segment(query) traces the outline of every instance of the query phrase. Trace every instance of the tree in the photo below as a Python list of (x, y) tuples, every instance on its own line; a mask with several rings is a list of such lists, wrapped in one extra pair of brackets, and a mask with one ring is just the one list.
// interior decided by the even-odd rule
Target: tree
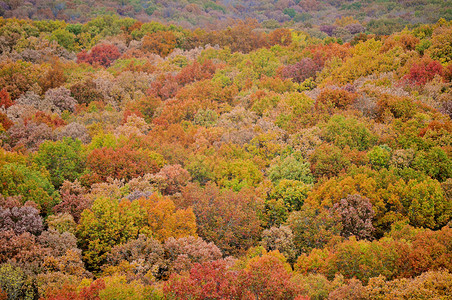
[(336, 25), (322, 25), (320, 28), (321, 31), (327, 34), (329, 35), (327, 36), (332, 36), (334, 32), (337, 27)]
[(83, 287), (78, 293), (77, 291), (77, 287), (69, 285), (64, 286), (60, 289), (59, 289), (46, 293), (46, 299), (51, 300), (81, 300), (83, 299), (96, 300), (100, 299), (99, 294), (101, 290), (105, 289), (106, 285), (104, 279), (98, 279), (93, 281), (87, 286)]
[(292, 42), (292, 34), (290, 30), (285, 28), (279, 28), (272, 31), (268, 34), (267, 39), (270, 47), (271, 46), (276, 45), (289, 46)]
[(418, 63), (416, 63), (410, 68), (409, 73), (404, 77), (407, 81), (413, 84), (420, 85), (425, 85), (427, 82), (432, 80), (436, 75), (442, 76), (443, 72), (443, 68), (440, 62), (433, 60), (425, 60)]
[(266, 48), (262, 48), (257, 50), (250, 53), (247, 58), (243, 62), (241, 67), (245, 70), (251, 67), (250, 73), (254, 75), (253, 77), (260, 79), (265, 76), (269, 77), (273, 77), (276, 73), (276, 69), (278, 68), (280, 64), (275, 54)]
[(99, 270), (101, 265), (105, 263), (109, 252), (113, 246), (121, 244), (137, 237), (140, 229), (144, 224), (144, 217), (137, 202), (121, 201), (120, 203), (117, 199), (99, 198), (94, 201), (90, 209), (86, 209), (82, 214), (77, 230), (77, 236), (80, 246), (83, 251), (83, 256), (89, 270)]
[(75, 40), (75, 35), (65, 29), (61, 28), (60, 28), (53, 31), (50, 37), (51, 40), (54, 40), (58, 42), (58, 44), (65, 48), (65, 49), (72, 50), (72, 51), (76, 49)]
[(51, 128), (52, 130), (58, 127), (60, 127), (66, 125), (66, 122), (57, 115), (54, 114), (50, 115), (50, 112), (46, 113), (47, 112), (37, 111), (32, 117), (33, 121), (37, 123), (38, 124), (44, 124)]
[(87, 144), (91, 142), (91, 137), (88, 132), (87, 128), (83, 125), (79, 123), (75, 122), (72, 122), (65, 126), (59, 128), (57, 134), (57, 138), (60, 140), (66, 137), (72, 138), (74, 140), (79, 139), (82, 143)]
[(31, 284), (27, 282), (27, 278), (23, 271), (19, 267), (15, 267), (10, 264), (0, 264), (0, 289), (5, 292), (7, 297), (3, 299), (25, 299), (34, 297)]
[(34, 151), (38, 150), (40, 144), (47, 140), (53, 140), (53, 133), (51, 127), (44, 123), (37, 123), (33, 121), (29, 121), (25, 123), (22, 122), (14, 124), (8, 131), (9, 137), (9, 144), (11, 147), (24, 148), (29, 150)]
[(178, 164), (174, 165), (167, 165), (163, 167), (160, 171), (153, 176), (152, 180), (160, 192), (165, 195), (171, 195), (180, 192), (183, 187), (187, 185), (191, 178), (189, 172), (183, 168)]
[(312, 187), (312, 186), (296, 180), (286, 180), (282, 180), (268, 192), (265, 202), (265, 221), (267, 222), (267, 226), (273, 226), (283, 224), (287, 219), (287, 217), (290, 212), (300, 210)]
[(313, 180), (310, 170), (310, 164), (305, 162), (300, 152), (298, 152), (284, 158), (282, 157), (270, 166), (268, 173), (269, 178), (274, 182), (278, 182), (283, 179), (291, 180), (295, 180), (303, 182), (307, 184), (312, 184)]
[(167, 266), (164, 260), (164, 249), (160, 242), (143, 234), (140, 234), (137, 239), (132, 239), (125, 243), (113, 247), (107, 257), (107, 263), (104, 267), (104, 274), (112, 274), (121, 272), (124, 268), (120, 268), (127, 261), (131, 266), (130, 271), (127, 271), (127, 276), (128, 280), (134, 280), (139, 279), (145, 281), (153, 278), (149, 278), (149, 274), (156, 278), (161, 279)]
[(83, 156), (81, 144), (80, 140), (74, 140), (71, 138), (63, 138), (63, 140), (54, 142), (48, 141), (41, 144), (34, 160), (38, 165), (43, 166), (50, 172), (50, 179), (55, 187), (59, 188), (65, 180), (73, 181), (79, 178), (85, 170), (85, 160)]
[(160, 293), (155, 291), (153, 287), (150, 287), (141, 283), (137, 281), (128, 282), (124, 276), (113, 276), (105, 278), (105, 288), (99, 291), (99, 299), (115, 299), (122, 300), (135, 299), (140, 300), (153, 299), (157, 299), (161, 297)]
[(31, 107), (35, 109), (44, 111), (48, 111), (52, 108), (46, 103), (44, 103), (39, 95), (33, 91), (26, 91), (24, 94), (20, 95), (20, 96), (15, 102), (15, 104)]
[(40, 68), (30, 63), (26, 62), (20, 60), (16, 62), (12, 62), (8, 60), (3, 61), (5, 62), (0, 63), (0, 87), (3, 91), (4, 88), (9, 94), (12, 100), (14, 100), (27, 91), (37, 82), (40, 75)]
[(51, 229), (49, 230), (43, 231), (37, 240), (43, 247), (48, 248), (52, 250), (52, 256), (57, 257), (64, 256), (68, 250), (77, 250), (77, 242), (76, 238), (73, 233), (67, 232), (63, 232), (61, 233), (55, 230)]
[(374, 168), (377, 169), (388, 167), (391, 155), (391, 150), (388, 146), (384, 145), (380, 145), (382, 146), (375, 146), (367, 153), (367, 157)]
[(77, 224), (80, 219), (83, 211), (91, 206), (92, 202), (89, 197), (83, 194), (76, 192), (75, 193), (64, 189), (64, 182), (62, 188), (60, 189), (61, 201), (60, 203), (53, 207), (53, 213), (58, 213), (69, 214)]
[(353, 149), (357, 149), (361, 151), (368, 149), (375, 144), (377, 137), (373, 134), (370, 131), (365, 124), (356, 118), (347, 118), (341, 115), (335, 115), (323, 126), (322, 135), (327, 142), (330, 142), (343, 149), (346, 145)]
[(262, 208), (262, 202), (250, 191), (234, 192), (226, 189), (222, 191), (213, 183), (209, 183), (203, 188), (194, 184), (190, 184), (182, 191), (183, 207), (193, 207), (193, 212), (195, 213), (198, 227), (197, 234), (208, 242), (212, 242), (222, 250), (224, 254), (229, 255), (240, 253), (256, 243), (261, 234), (261, 222), (258, 217), (259, 213)]
[(288, 65), (281, 70), (281, 74), (283, 78), (291, 78), (294, 82), (301, 83), (305, 81), (305, 80), (309, 78), (316, 79), (316, 74), (321, 68), (313, 59), (309, 58), (304, 58), (296, 63), (292, 65)]
[(45, 92), (46, 92), (50, 89), (55, 89), (60, 87), (66, 82), (67, 78), (64, 72), (64, 68), (62, 64), (58, 60), (54, 60), (47, 71), (45, 76), (42, 77), (39, 83), (44, 93)]
[(142, 42), (142, 48), (144, 51), (154, 53), (164, 57), (168, 55), (173, 51), (176, 46), (177, 40), (176, 42), (176, 37), (174, 33), (170, 31), (158, 31), (144, 36)]
[(261, 245), (268, 251), (278, 251), (285, 256), (285, 257), (289, 262), (293, 262), (296, 257), (298, 251), (295, 247), (294, 240), (294, 236), (292, 230), (287, 226), (283, 225), (279, 227), (272, 227), (263, 231)]
[(215, 261), (221, 259), (222, 253), (220, 249), (212, 242), (208, 243), (201, 238), (192, 236), (176, 239), (171, 237), (166, 241), (164, 245), (166, 257), (170, 260), (169, 268), (171, 272), (175, 272), (180, 274), (184, 272), (188, 272), (197, 262), (202, 264), (211, 261)]
[(451, 37), (452, 29), (450, 26), (438, 26), (434, 31), (432, 35), (431, 42), (431, 47), (426, 51), (433, 59), (437, 60), (442, 63), (446, 63), (451, 61), (451, 49), (452, 41)]
[(386, 116), (391, 116), (395, 118), (400, 118), (404, 121), (408, 120), (409, 118), (413, 117), (416, 111), (416, 107), (412, 100), (408, 97), (399, 97), (386, 94), (380, 96), (377, 105), (376, 112), (377, 116), (377, 120), (383, 121)]
[(122, 179), (129, 180), (135, 177), (142, 176), (148, 173), (156, 173), (162, 165), (163, 159), (160, 155), (147, 149), (134, 149), (128, 146), (124, 146), (118, 149), (106, 148), (94, 149), (87, 157), (86, 166), (92, 173), (86, 176), (91, 177), (96, 181), (104, 181), (109, 177), (116, 179)]
[(324, 143), (315, 149), (309, 160), (311, 167), (312, 174), (317, 178), (325, 177), (330, 178), (336, 176), (347, 169), (350, 165), (350, 160), (342, 154), (341, 149), (332, 144)]
[(12, 263), (15, 267), (20, 267), (24, 273), (28, 276), (36, 275), (44, 271), (44, 261), (51, 253), (50, 249), (44, 248), (36, 241), (36, 237), (28, 232), (25, 232), (19, 235), (14, 234), (12, 231), (0, 231), (0, 265), (8, 262)]
[(423, 172), (433, 178), (438, 180), (438, 181), (442, 182), (452, 177), (452, 162), (443, 149), (438, 147), (434, 147), (426, 151), (419, 151), (416, 155), (412, 163), (413, 168)]
[(181, 71), (175, 76), (175, 80), (177, 81), (179, 85), (183, 86), (193, 82), (202, 80), (211, 79), (215, 73), (217, 66), (210, 60), (206, 60), (201, 64), (196, 61), (192, 64), (188, 65), (181, 69)]
[(45, 214), (50, 213), (51, 209), (56, 203), (57, 199), (54, 188), (49, 179), (49, 175), (44, 172), (37, 171), (22, 164), (12, 163), (4, 164), (0, 169), (0, 180), (3, 184), (0, 185), (0, 193), (5, 196), (11, 196), (22, 195), (22, 202), (31, 201), (37, 204), (42, 213)]
[(61, 233), (68, 232), (75, 234), (76, 232), (76, 227), (77, 225), (74, 219), (71, 214), (66, 213), (61, 214), (51, 215), (47, 218), (46, 222), (48, 226), (49, 230), (55, 230)]
[(233, 160), (224, 160), (218, 161), (214, 168), (215, 179), (219, 186), (231, 189), (235, 191), (239, 191), (244, 188), (255, 187), (261, 181), (263, 176), (261, 172), (256, 164), (250, 160), (240, 159), (235, 159)]
[(45, 94), (45, 101), (47, 101), (51, 103), (57, 110), (60, 114), (65, 111), (74, 112), (77, 102), (74, 98), (70, 96), (71, 91), (63, 87), (58, 87), (60, 88), (49, 89)]
[(4, 130), (5, 131), (9, 130), (14, 124), (7, 116), (6, 114), (0, 112), (0, 124), (2, 129), (0, 129), (0, 132)]
[(357, 241), (354, 237), (339, 244), (330, 257), (329, 266), (329, 278), (333, 277), (335, 272), (341, 272), (347, 278), (351, 278), (355, 277), (367, 283), (370, 278), (382, 275), (392, 278), (396, 276), (398, 271), (396, 265), (399, 258), (399, 251), (405, 246), (399, 242), (395, 242), (390, 240), (385, 240), (369, 242), (365, 241)]
[(239, 276), (240, 287), (244, 289), (243, 292), (246, 295), (254, 296), (255, 299), (282, 299), (294, 299), (297, 294), (297, 288), (291, 280), (291, 275), (287, 269), (286, 265), (280, 259), (277, 255), (281, 255), (277, 251), (274, 255), (269, 254), (252, 258), (247, 264), (244, 271)]
[(206, 40), (201, 41), (203, 45), (208, 43), (212, 45), (218, 44), (222, 47), (229, 47), (232, 52), (237, 52), (248, 53), (252, 51), (260, 48), (265, 45), (265, 40), (262, 34), (254, 30), (258, 25), (256, 21), (250, 19), (245, 21), (239, 20), (226, 29), (219, 32), (216, 32), (206, 35)]
[(172, 75), (168, 74), (166, 75), (160, 75), (156, 80), (152, 82), (150, 88), (148, 92), (150, 93), (151, 97), (153, 96), (162, 100), (166, 100), (174, 97), (180, 89), (181, 87)]
[(120, 201), (116, 199), (110, 199), (102, 197), (95, 200), (91, 208), (85, 210), (82, 214), (81, 219), (77, 228), (77, 236), (83, 251), (84, 259), (90, 270), (98, 271), (102, 265), (106, 263), (109, 253), (114, 246), (122, 244), (137, 238), (140, 233), (146, 234), (147, 236), (156, 238), (160, 241), (166, 240), (170, 237), (183, 237), (196, 234), (196, 219), (191, 209), (183, 209), (176, 210), (174, 203), (168, 198), (153, 194), (149, 197), (131, 201), (124, 199)]
[(376, 230), (376, 236), (382, 236), (384, 232), (389, 231), (392, 224), (408, 218), (412, 225), (434, 228), (440, 228), (446, 224), (446, 220), (450, 214), (450, 203), (445, 198), (439, 182), (416, 172), (408, 172), (402, 176), (397, 169), (382, 169), (378, 171), (369, 170), (365, 171), (365, 168), (358, 168), (348, 175), (326, 181), (317, 187), (308, 197), (307, 202), (319, 207), (330, 208), (340, 201), (346, 195), (359, 194), (369, 199), (375, 212), (374, 226)]
[(288, 218), (287, 223), (294, 235), (293, 239), (297, 250), (301, 252), (306, 252), (314, 248), (323, 248), (328, 243), (337, 239), (341, 232), (341, 224), (334, 215), (330, 215), (329, 211), (321, 210), (317, 210), (306, 203), (299, 211), (295, 211), (290, 214)]
[(79, 104), (84, 104), (88, 105), (89, 104), (93, 101), (103, 100), (103, 96), (101, 92), (97, 90), (97, 86), (95, 82), (91, 79), (87, 79), (83, 82), (78, 82), (73, 85), (70, 88), (72, 98), (73, 97), (77, 100)]
[(191, 235), (195, 235), (197, 229), (196, 218), (191, 207), (184, 209), (177, 208), (172, 200), (168, 197), (164, 196), (160, 196), (155, 193), (148, 197), (136, 200), (144, 211), (144, 215), (147, 228), (145, 230), (149, 230), (153, 237), (162, 242), (171, 237), (178, 238), (186, 237)]
[(88, 63), (92, 65), (98, 65), (106, 67), (109, 67), (115, 60), (119, 58), (121, 54), (116, 46), (111, 44), (100, 44), (93, 47), (89, 52), (83, 51), (77, 54), (77, 59), (79, 63), (82, 62)]
[[(6, 197), (1, 194), (0, 195), (0, 207), (4, 209), (18, 207), (22, 206), (21, 205), (21, 196), (6, 196)], [(29, 201), (30, 206), (32, 206), (34, 205), (30, 202)]]
[(0, 231), (7, 231), (11, 230), (17, 235), (27, 232), (37, 235), (44, 229), (43, 224), (43, 220), (39, 214), (39, 210), (33, 207), (29, 206), (21, 206), (23, 207), (3, 208), (0, 207)]
[(390, 161), (390, 165), (396, 168), (400, 168), (401, 169), (410, 167), (412, 162), (414, 158), (415, 151), (412, 149), (398, 149), (393, 151), (392, 156)]
[(369, 282), (364, 291), (361, 290), (363, 299), (368, 299), (374, 297), (380, 297), (393, 298), (402, 297), (406, 299), (415, 299), (430, 298), (430, 299), (446, 297), (452, 292), (452, 288), (450, 284), (452, 277), (451, 271), (444, 270), (440, 271), (428, 271), (414, 278), (401, 278), (389, 281), (383, 276), (370, 279)]
[(236, 272), (232, 271), (225, 260), (219, 260), (218, 261), (206, 262), (202, 264), (196, 263), (191, 270), (188, 276), (179, 275), (173, 274), (164, 286), (164, 293), (168, 298), (183, 299), (209, 299), (207, 298), (217, 299), (238, 298), (240, 294), (239, 288), (237, 284), (238, 277)]
[(447, 224), (452, 215), (452, 203), (445, 198), (443, 191), (439, 182), (428, 177), (424, 180), (411, 180), (407, 182), (405, 193), (402, 195), (401, 200), (407, 212), (411, 225), (419, 227), (425, 227), (433, 229), (438, 229)]
[(6, 88), (2, 88), (4, 89), (0, 90), (0, 108), (2, 108), (6, 109), (14, 104), (14, 103), (11, 99), (10, 95), (7, 91)]
[(451, 270), (452, 266), (451, 261), (452, 253), (449, 246), (452, 233), (452, 229), (446, 225), (441, 230), (435, 231), (430, 230), (420, 231), (415, 235), (412, 241), (411, 247), (400, 252), (401, 254), (400, 259), (398, 263), (400, 267), (400, 272), (403, 277), (412, 277), (420, 275), (424, 272), (435, 270)]
[[(320, 274), (315, 274), (311, 273), (309, 274), (296, 274), (292, 279), (300, 290), (302, 295), (307, 295), (305, 296), (298, 296), (295, 300), (316, 299), (329, 299), (330, 291), (337, 286), (342, 284), (343, 278), (340, 274), (333, 281), (329, 281), (324, 275)], [(348, 298), (339, 298), (342, 299), (349, 299), (360, 300), (362, 299)]]
[(341, 235), (347, 238), (352, 235), (356, 236), (359, 239), (372, 239), (374, 230), (372, 223), (372, 220), (375, 215), (372, 205), (368, 199), (357, 194), (353, 195), (349, 195), (333, 206), (333, 213), (337, 213), (339, 214), (342, 225)]

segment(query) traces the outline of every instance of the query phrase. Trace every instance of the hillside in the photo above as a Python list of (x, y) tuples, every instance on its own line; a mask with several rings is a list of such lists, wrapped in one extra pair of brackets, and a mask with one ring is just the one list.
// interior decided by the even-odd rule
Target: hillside
[[(381, 0), (377, 1), (361, 0), (308, 0), (304, 1), (296, 0), (263, 1), (225, 0), (220, 1), (204, 0), (176, 1), (172, 0), (96, 1), (92, 1), (18, 0), (5, 0), (0, 2), (0, 16), (34, 20), (51, 19), (64, 20), (68, 22), (86, 22), (96, 17), (106, 15), (115, 15), (134, 18), (144, 22), (155, 21), (162, 22), (166, 24), (171, 23), (193, 29), (198, 27), (219, 29), (232, 20), (256, 19), (267, 28), (276, 28), (280, 26), (287, 26), (296, 28), (307, 27), (314, 25), (332, 25), (336, 18), (352, 16), (374, 33), (389, 34), (415, 24), (434, 23), (440, 18), (452, 20), (452, 0), (418, 0), (414, 1), (402, 0)], [(381, 32), (390, 30), (386, 33)]]
[[(400, 15), (399, 11), (415, 13), (425, 2), (402, 1), (376, 21), (358, 14), (343, 15), (298, 26), (296, 22), (286, 27), (259, 18), (283, 2), (265, 6), (263, 1), (223, 2), (216, 5), (193, 1), (191, 7), (206, 5), (203, 9), (207, 23), (213, 10), (229, 18), (225, 26), (191, 29), (182, 22), (144, 22), (128, 17), (106, 15), (90, 18), (96, 7), (87, 4), (86, 22), (0, 18), (0, 299), (282, 299), (452, 299), (452, 21), (424, 16), (404, 19), (412, 26), (380, 22)], [(350, 12), (358, 2), (323, 1), (302, 2), (319, 4), (313, 15), (335, 12)], [(47, 2), (17, 2), (15, 10), (45, 6)], [(391, 1), (361, 1), (362, 7), (387, 7)], [(69, 4), (52, 3), (59, 13), (70, 14)], [(448, 10), (447, 1), (428, 1), (429, 5)], [(115, 9), (128, 6), (124, 3), (95, 2)], [(164, 4), (151, 2), (158, 7), (148, 18), (165, 11)], [(380, 31), (369, 29), (376, 23), (384, 25)], [(297, 6), (288, 0), (281, 9)], [(136, 3), (138, 18), (144, 4)]]

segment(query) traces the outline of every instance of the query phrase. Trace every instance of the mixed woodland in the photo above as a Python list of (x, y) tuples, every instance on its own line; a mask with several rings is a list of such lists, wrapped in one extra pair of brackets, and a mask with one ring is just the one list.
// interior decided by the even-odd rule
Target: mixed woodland
[(282, 24), (286, 26), (294, 26), (308, 30), (314, 25), (332, 25), (336, 19), (345, 16), (352, 16), (364, 23), (372, 33), (388, 34), (395, 30), (400, 31), (405, 25), (424, 23), (434, 23), (441, 17), (447, 20), (452, 20), (452, 0), (446, 0), (215, 0), (76, 0), (0, 0), (0, 16), (7, 18), (26, 18), (39, 20), (54, 19), (63, 20), (69, 22), (87, 22), (96, 17), (108, 15), (118, 15), (124, 17), (131, 17), (143, 22), (157, 21), (166, 24), (173, 23), (187, 28), (208, 27), (220, 30), (232, 20), (238, 20), (255, 19), (261, 23), (264, 28), (273, 29)]
[[(452, 27), (450, 1), (169, 1), (67, 1), (7, 1), (0, 1), (0, 71), (0, 299), (339, 299), (452, 299)], [(423, 12), (435, 7), (435, 17)], [(199, 24), (189, 22), (199, 15)]]

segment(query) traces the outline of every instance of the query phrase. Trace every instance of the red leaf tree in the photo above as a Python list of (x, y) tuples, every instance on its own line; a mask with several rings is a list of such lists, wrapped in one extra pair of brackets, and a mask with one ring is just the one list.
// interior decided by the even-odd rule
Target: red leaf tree
[(418, 85), (424, 85), (435, 77), (436, 74), (442, 76), (443, 72), (443, 68), (440, 62), (433, 60), (425, 60), (418, 63), (414, 63), (409, 72), (405, 77), (409, 82)]
[(118, 49), (115, 45), (107, 44), (101, 44), (94, 47), (88, 52), (84, 50), (77, 54), (77, 58), (78, 62), (83, 62), (88, 63), (92, 65), (100, 65), (106, 67), (110, 66), (115, 60), (119, 58), (121, 54)]

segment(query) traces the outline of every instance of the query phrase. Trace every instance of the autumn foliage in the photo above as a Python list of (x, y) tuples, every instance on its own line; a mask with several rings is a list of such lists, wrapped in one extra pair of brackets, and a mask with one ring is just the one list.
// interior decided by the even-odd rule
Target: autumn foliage
[(159, 160), (159, 156), (150, 151), (132, 149), (132, 148), (126, 146), (118, 149), (106, 148), (96, 149), (86, 157), (87, 168), (92, 172), (86, 175), (84, 180), (104, 181), (109, 177), (117, 179), (124, 179), (129, 180), (138, 176), (142, 176), (147, 173), (154, 173), (158, 171), (160, 162)]
[(83, 51), (77, 54), (77, 58), (78, 62), (83, 62), (91, 64), (97, 64), (106, 67), (110, 66), (114, 61), (120, 57), (120, 53), (117, 47), (113, 45), (109, 44), (100, 44), (102, 45), (97, 45), (90, 50), (89, 52)]
[(415, 63), (410, 69), (409, 74), (405, 77), (409, 82), (418, 85), (423, 85), (432, 80), (436, 74), (437, 75), (442, 76), (443, 72), (443, 66), (437, 61), (433, 60), (427, 61), (429, 60), (418, 63)]
[(352, 1), (330, 0), (288, 1), (187, 1), (39, 1), (0, 1), (0, 219), (0, 299), (105, 299), (258, 299), (279, 300), (336, 299), (449, 299), (452, 294), (452, 89), (452, 25), (449, 8), (440, 1)]
[(11, 99), (9, 94), (5, 88), (3, 88), (0, 92), (0, 107), (2, 107), (5, 109), (6, 109), (14, 104), (13, 103)]

